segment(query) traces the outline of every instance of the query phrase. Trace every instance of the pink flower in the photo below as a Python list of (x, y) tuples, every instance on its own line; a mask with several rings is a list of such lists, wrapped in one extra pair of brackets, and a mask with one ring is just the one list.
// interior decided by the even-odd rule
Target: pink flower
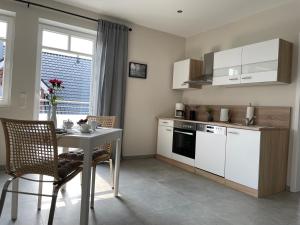
[(62, 84), (64, 82), (61, 80), (57, 80), (58, 85), (59, 84)]
[(55, 79), (51, 79), (50, 81), (49, 79), (49, 83), (52, 83), (50, 84), (55, 85), (56, 82)]
[(64, 82), (62, 80), (54, 79), (50, 79), (49, 82), (50, 83), (54, 86), (59, 86)]

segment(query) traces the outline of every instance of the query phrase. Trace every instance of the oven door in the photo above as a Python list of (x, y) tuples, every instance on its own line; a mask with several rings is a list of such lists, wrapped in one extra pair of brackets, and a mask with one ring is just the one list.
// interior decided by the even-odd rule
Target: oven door
[(195, 159), (195, 142), (196, 132), (182, 129), (174, 128), (173, 135), (173, 145), (172, 152), (177, 154), (183, 156), (193, 159)]

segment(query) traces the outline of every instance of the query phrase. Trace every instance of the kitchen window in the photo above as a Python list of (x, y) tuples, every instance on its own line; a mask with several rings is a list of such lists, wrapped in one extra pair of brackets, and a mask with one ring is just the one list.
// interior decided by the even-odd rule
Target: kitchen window
[(10, 103), (11, 87), (12, 65), (12, 58), (13, 46), (14, 34), (13, 29), (14, 31), (14, 21), (13, 17), (8, 16), (0, 14), (0, 106), (6, 106)]

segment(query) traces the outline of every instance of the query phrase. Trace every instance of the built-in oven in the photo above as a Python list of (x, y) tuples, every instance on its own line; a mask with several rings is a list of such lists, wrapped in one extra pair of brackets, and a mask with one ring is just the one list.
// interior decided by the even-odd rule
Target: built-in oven
[(176, 154), (177, 155), (185, 157), (191, 159), (195, 160), (195, 152), (196, 132), (196, 123), (192, 123), (183, 121), (176, 121), (175, 119), (174, 123), (173, 136), (173, 145), (172, 152)]

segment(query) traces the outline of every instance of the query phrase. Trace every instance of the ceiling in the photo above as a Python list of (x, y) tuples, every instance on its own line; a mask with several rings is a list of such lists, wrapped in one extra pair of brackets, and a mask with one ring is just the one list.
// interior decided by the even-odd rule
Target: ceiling
[[(129, 22), (155, 29), (184, 37), (188, 37), (238, 20), (254, 14), (280, 5), (292, 1), (290, 0), (205, 0), (54, 0), (62, 3), (67, 4), (95, 12), (104, 15), (116, 17)], [(180, 8), (184, 13), (178, 14), (177, 12)]]

